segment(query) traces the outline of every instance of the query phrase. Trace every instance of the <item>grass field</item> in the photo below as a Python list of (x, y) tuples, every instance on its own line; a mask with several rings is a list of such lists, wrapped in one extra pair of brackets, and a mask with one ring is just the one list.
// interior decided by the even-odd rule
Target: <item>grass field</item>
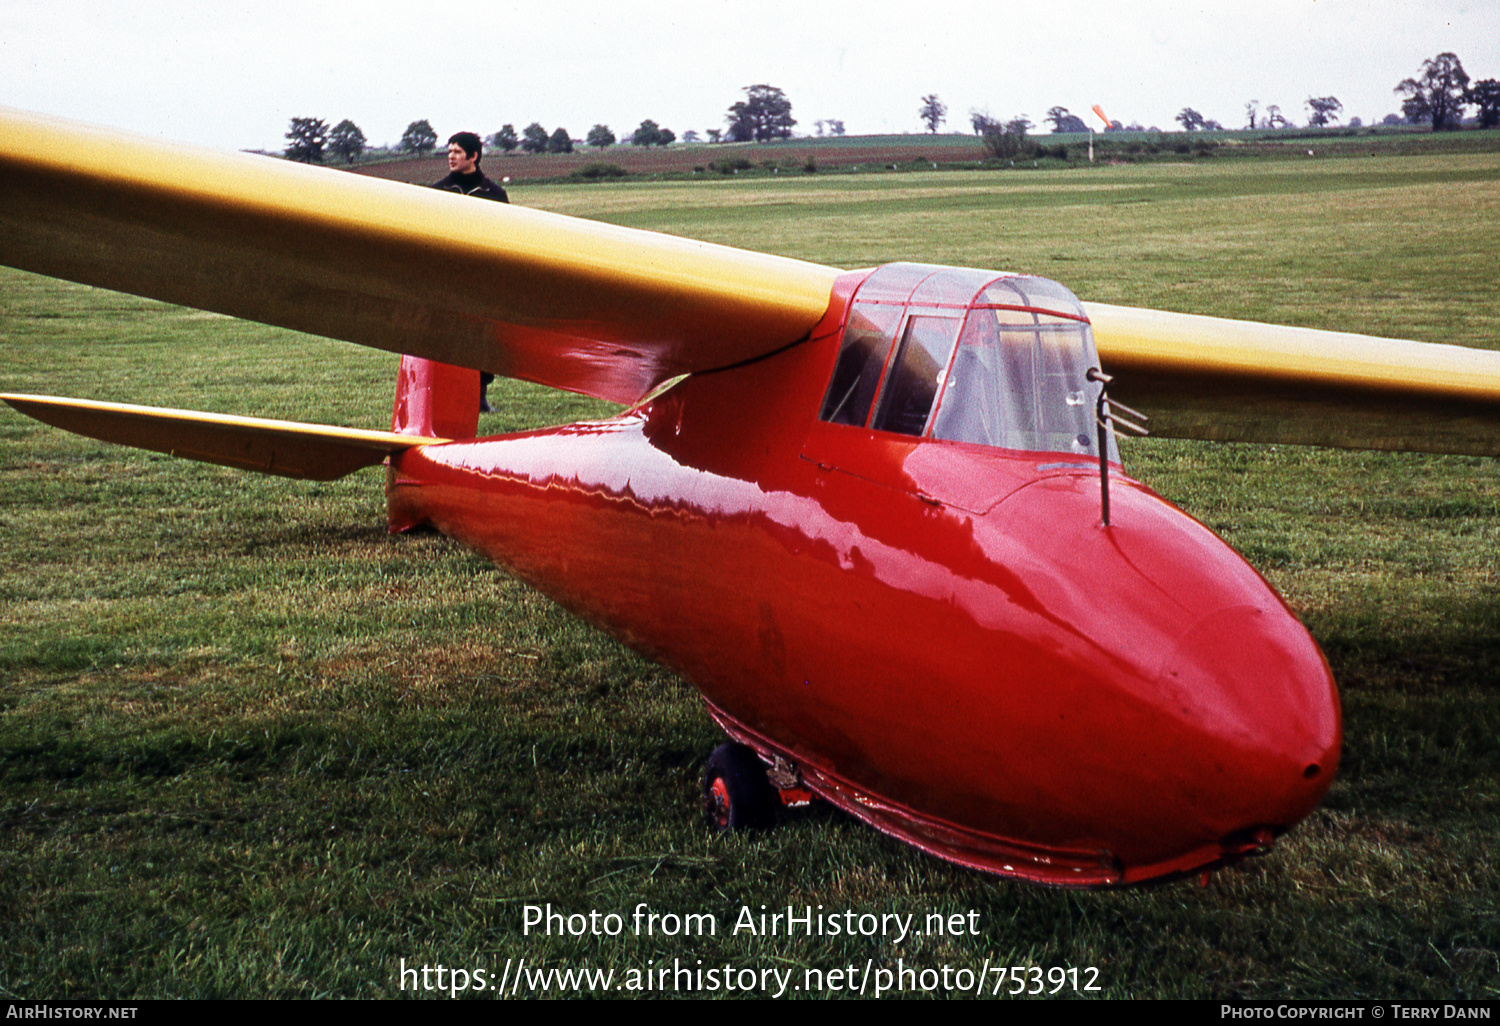
[[(954, 869), (820, 806), (759, 837), (711, 838), (697, 818), (699, 773), (720, 738), (693, 691), (442, 538), (386, 536), (378, 472), (324, 485), (268, 479), (104, 446), (0, 412), (0, 676), (0, 996), (11, 998), (398, 996), (401, 964), (500, 972), (523, 957), (529, 969), (612, 969), (617, 990), (664, 966), (828, 973), (851, 966), (932, 970), (914, 986), (987, 964), (1040, 966), (1044, 989), (1106, 997), (1500, 997), (1500, 615), (1500, 470), (1493, 460), (1149, 441), (1126, 446), (1126, 468), (1217, 530), (1280, 588), (1324, 648), (1343, 690), (1346, 740), (1342, 772), (1323, 807), (1268, 856), (1197, 882), (1122, 892), (1056, 892)], [(517, 188), (515, 202), (849, 267), (903, 259), (1038, 271), (1095, 300), (1500, 348), (1500, 152), (1083, 168), (1016, 175), (988, 172)], [(380, 427), (387, 424), (395, 358), (337, 343), (0, 270), (0, 388)], [(878, 914), (972, 913), (977, 933), (905, 937), (767, 937), (731, 932), (742, 907)], [(600, 413), (599, 404), (497, 381), (501, 411), (481, 424), (488, 432)], [(525, 908), (548, 903), (558, 912), (624, 916), (620, 936), (525, 934)], [(713, 936), (635, 936), (630, 916), (640, 902), (659, 914), (715, 916)]]

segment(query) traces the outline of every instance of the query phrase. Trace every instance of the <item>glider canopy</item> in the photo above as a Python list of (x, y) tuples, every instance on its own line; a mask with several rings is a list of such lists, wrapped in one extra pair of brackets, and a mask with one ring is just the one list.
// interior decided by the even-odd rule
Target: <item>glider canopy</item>
[(825, 422), (1010, 449), (1095, 454), (1094, 410), (1100, 387), (1087, 379), (1088, 368), (1098, 366), (1089, 324), (1079, 301), (1065, 287), (1044, 278), (921, 264), (889, 264), (872, 272), (855, 293), (833, 375), (819, 417)]

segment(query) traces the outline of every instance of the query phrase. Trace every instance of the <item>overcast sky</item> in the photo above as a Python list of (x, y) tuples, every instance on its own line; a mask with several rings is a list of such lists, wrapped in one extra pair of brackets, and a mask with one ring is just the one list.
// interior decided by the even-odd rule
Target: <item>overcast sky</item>
[(1500, 0), (1112, 0), (1042, 0), (1034, 3), (861, 0), (729, 1), (552, 0), (537, 3), (346, 0), (0, 0), (0, 103), (218, 147), (280, 149), (291, 117), (352, 118), (373, 144), (394, 143), (411, 120), (427, 118), (442, 137), (466, 128), (488, 135), (506, 123), (566, 128), (577, 139), (601, 121), (623, 136), (648, 117), (678, 133), (724, 127), (724, 113), (748, 85), (765, 82), (785, 90), (800, 132), (812, 133), (816, 119), (842, 118), (850, 134), (920, 131), (919, 98), (935, 92), (950, 109), (947, 129), (966, 130), (972, 108), (1005, 119), (1023, 113), (1039, 124), (1054, 105), (1084, 116), (1096, 102), (1116, 121), (1168, 128), (1185, 105), (1231, 128), (1244, 125), (1246, 101), (1274, 104), (1302, 124), (1308, 96), (1336, 95), (1349, 116), (1374, 121), (1400, 108), (1392, 89), (1434, 55), (1452, 50), (1473, 79), (1500, 78)]

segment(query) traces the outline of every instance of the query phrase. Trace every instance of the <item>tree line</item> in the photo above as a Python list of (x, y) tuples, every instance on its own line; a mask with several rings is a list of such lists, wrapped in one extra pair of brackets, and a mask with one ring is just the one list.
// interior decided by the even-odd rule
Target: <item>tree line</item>
[[(1500, 126), (1500, 82), (1488, 79), (1472, 83), (1456, 55), (1447, 52), (1424, 62), (1420, 75), (1403, 80), (1393, 91), (1403, 96), (1402, 109), (1405, 121), (1415, 124), (1429, 123), (1434, 131), (1454, 130), (1461, 127), (1465, 107), (1476, 107), (1476, 125), (1482, 129)], [(974, 133), (997, 143), (1005, 137), (1011, 137), (1002, 149), (1023, 138), (1034, 125), (1025, 114), (1008, 120), (993, 119), (986, 111), (971, 110), (970, 119)], [(1309, 127), (1326, 127), (1338, 120), (1344, 108), (1339, 98), (1331, 96), (1310, 97), (1305, 101)], [(1291, 127), (1291, 123), (1276, 104), (1267, 105), (1262, 112), (1259, 99), (1246, 102), (1247, 129)], [(935, 93), (922, 96), (917, 116), (929, 132), (934, 134), (946, 119), (948, 108)], [(1056, 106), (1048, 110), (1045, 120), (1052, 122), (1054, 133), (1086, 132), (1089, 126), (1065, 107)], [(1174, 118), (1188, 132), (1224, 129), (1224, 125), (1186, 106)], [(1141, 126), (1105, 120), (1102, 131), (1148, 131)], [(1404, 119), (1392, 114), (1387, 123)]]
[[(797, 121), (791, 116), (792, 104), (781, 89), (765, 84), (744, 87), (745, 98), (731, 105), (726, 115), (727, 129), (709, 129), (706, 133), (709, 142), (733, 141), (740, 142), (789, 138)], [(347, 118), (330, 130), (325, 120), (316, 118), (292, 118), (286, 137), (288, 144), (283, 153), (289, 159), (309, 163), (323, 163), (329, 154), (347, 164), (359, 158), (368, 149), (367, 139), (357, 125)], [(550, 132), (536, 121), (519, 132), (509, 123), (484, 139), (489, 146), (507, 153), (517, 150), (533, 154), (574, 152), (575, 141), (564, 126)], [(399, 151), (423, 156), (437, 148), (438, 134), (425, 118), (408, 125), (398, 145)], [(674, 131), (646, 118), (626, 140), (637, 147), (668, 146), (678, 141)], [(592, 126), (582, 143), (601, 150), (620, 142), (613, 130), (603, 123)], [(817, 122), (819, 135), (826, 129), (833, 135), (844, 135), (843, 121), (830, 119)], [(698, 132), (690, 130), (682, 135), (685, 142), (699, 142)]]
[[(1500, 81), (1488, 79), (1472, 83), (1456, 54), (1445, 52), (1425, 61), (1418, 75), (1402, 80), (1392, 91), (1401, 97), (1402, 115), (1387, 115), (1386, 123), (1428, 124), (1434, 132), (1461, 129), (1466, 107), (1474, 106), (1477, 128), (1493, 128), (1500, 124)], [(1339, 120), (1344, 106), (1335, 96), (1308, 97), (1306, 104), (1309, 127), (1325, 127)], [(1290, 125), (1275, 105), (1268, 105), (1258, 125), (1259, 102), (1253, 100), (1246, 104), (1247, 128), (1279, 128)], [(1206, 125), (1189, 123), (1198, 118), (1197, 112), (1186, 107), (1177, 117), (1187, 131)]]
[[(1444, 53), (1424, 62), (1420, 73), (1399, 83), (1393, 91), (1402, 97), (1403, 119), (1414, 124), (1428, 123), (1435, 132), (1461, 128), (1466, 107), (1474, 107), (1479, 128), (1500, 126), (1500, 82), (1492, 79), (1471, 82), (1456, 54)], [(745, 97), (728, 107), (725, 129), (707, 129), (707, 142), (761, 142), (790, 137), (795, 124), (791, 101), (780, 88), (762, 83), (742, 88)], [(293, 118), (287, 135), (286, 158), (313, 163), (324, 162), (326, 153), (350, 164), (366, 151), (367, 140), (358, 126), (346, 118), (331, 129), (319, 118)], [(550, 131), (535, 121), (518, 133), (511, 123), (486, 138), (487, 145), (507, 153), (572, 153), (577, 142), (563, 126)], [(1035, 124), (1024, 114), (1008, 119), (992, 118), (987, 111), (970, 110), (970, 125), (996, 158), (1012, 158), (1028, 148), (1027, 136)], [(426, 119), (410, 123), (398, 143), (401, 151), (424, 156), (437, 147), (438, 135)], [(1277, 105), (1251, 100), (1245, 105), (1247, 129), (1284, 128), (1292, 124)], [(1336, 96), (1309, 97), (1305, 102), (1310, 127), (1324, 127), (1338, 121), (1344, 108)], [(636, 147), (669, 146), (677, 141), (676, 133), (646, 118), (625, 141)], [(935, 133), (947, 119), (948, 106), (934, 93), (922, 97), (918, 117), (929, 133)], [(1055, 134), (1088, 131), (1087, 122), (1064, 107), (1054, 105), (1045, 116)], [(1186, 106), (1174, 118), (1186, 132), (1223, 130), (1224, 125)], [(581, 143), (602, 151), (620, 141), (610, 126), (599, 123), (588, 131)], [(817, 134), (844, 135), (844, 123), (836, 118), (815, 121)], [(1147, 131), (1140, 126), (1109, 121), (1096, 106), (1104, 131)], [(684, 142), (701, 141), (695, 130), (683, 133)], [(1393, 114), (1385, 121), (1402, 120)]]
[[(1500, 82), (1490, 79), (1472, 83), (1456, 55), (1446, 52), (1424, 62), (1420, 75), (1403, 80), (1393, 91), (1403, 97), (1402, 108), (1405, 120), (1414, 124), (1429, 123), (1435, 132), (1460, 129), (1465, 107), (1475, 106), (1477, 127), (1490, 129), (1500, 124)], [(1025, 114), (1006, 120), (994, 118), (986, 111), (970, 110), (970, 125), (992, 156), (998, 159), (1047, 155), (1046, 150), (1027, 138), (1034, 124)], [(1309, 127), (1325, 127), (1338, 120), (1344, 105), (1332, 95), (1306, 99)], [(1263, 112), (1257, 99), (1246, 103), (1247, 129), (1290, 127), (1290, 123), (1277, 105), (1267, 105)], [(929, 133), (935, 133), (947, 118), (948, 109), (937, 94), (923, 95), (917, 114)], [(1045, 115), (1055, 134), (1086, 132), (1090, 126), (1063, 106), (1053, 106)], [(1223, 125), (1186, 106), (1174, 118), (1186, 132), (1223, 130)], [(1101, 108), (1094, 108), (1106, 131), (1149, 131), (1138, 124), (1129, 126), (1106, 118)], [(1385, 121), (1402, 120), (1393, 114)]]

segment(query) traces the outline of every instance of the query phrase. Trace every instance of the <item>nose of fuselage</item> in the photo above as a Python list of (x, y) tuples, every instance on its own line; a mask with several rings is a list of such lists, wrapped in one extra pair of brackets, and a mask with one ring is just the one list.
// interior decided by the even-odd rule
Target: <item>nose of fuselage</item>
[(1307, 815), (1323, 797), (1336, 771), (1341, 737), (1338, 698), (1328, 667), (1316, 644), (1273, 589), (1233, 550), (1199, 523), (1132, 481), (1111, 482), (1111, 526), (1101, 525), (1097, 478), (1067, 473), (1023, 487), (990, 512), (997, 529), (1028, 535), (1025, 558), (1049, 565), (1055, 575), (1046, 606), (1054, 618), (1078, 633), (1073, 644), (1055, 646), (1071, 665), (1062, 672), (1087, 683), (1067, 691), (1071, 729), (1064, 743), (1077, 746), (1073, 793), (1090, 792), (1078, 808), (1093, 808), (1109, 828), (1093, 840), (1107, 844), (1125, 865), (1190, 868), (1212, 862), (1215, 849), (1227, 857), (1259, 848)]
[(1186, 753), (1183, 764), (1195, 767), (1193, 774), (1180, 782), (1183, 801), (1199, 807), (1204, 820), (1226, 835), (1267, 827), (1284, 829), (1304, 817), (1323, 797), (1336, 771), (1341, 741), (1337, 693), (1324, 658), (1309, 635), (1288, 611), (1264, 603), (1222, 606), (1200, 617), (1181, 637), (1154, 680), (1163, 708), (1177, 708), (1190, 735), (1202, 738), (1200, 751)]

